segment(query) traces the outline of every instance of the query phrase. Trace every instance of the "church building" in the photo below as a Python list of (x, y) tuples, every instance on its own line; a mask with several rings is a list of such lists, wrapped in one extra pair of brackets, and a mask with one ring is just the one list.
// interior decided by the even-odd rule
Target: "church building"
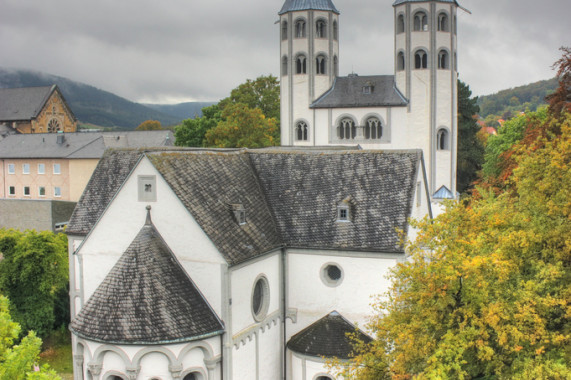
[(353, 332), (365, 341), (373, 339), (366, 327), (374, 295), (382, 295), (390, 285), (387, 274), (398, 263), (406, 260), (405, 241), (415, 239), (416, 231), (409, 224), (409, 218), (431, 217), (435, 200), (455, 197), (456, 115), (456, 1), (398, 0), (393, 4), (395, 20), (395, 75), (338, 77), (340, 14), (330, 0), (286, 0), (279, 14), (282, 73), (282, 147), (258, 149), (158, 148), (108, 150), (97, 166), (66, 228), (69, 242), (71, 325), (75, 380), (340, 380), (327, 365), (327, 359), (349, 360), (353, 349), (346, 333)]

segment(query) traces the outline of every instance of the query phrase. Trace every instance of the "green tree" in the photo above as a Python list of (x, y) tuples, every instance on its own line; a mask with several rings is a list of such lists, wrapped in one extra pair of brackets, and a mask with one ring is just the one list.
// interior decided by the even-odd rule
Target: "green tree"
[(20, 334), (21, 328), (19, 324), (12, 321), (9, 311), (9, 300), (5, 297), (0, 295), (0, 379), (13, 380), (62, 380), (57, 374), (47, 366), (38, 367), (37, 364), (42, 343), (41, 339), (35, 336), (34, 332), (30, 332), (22, 339), (18, 345), (14, 345)]
[(468, 85), (458, 80), (458, 127), (457, 180), (457, 190), (462, 193), (466, 192), (477, 178), (480, 169), (483, 162), (484, 148), (480, 140), (477, 135), (480, 129), (474, 117), (479, 111), (479, 107), (477, 104), (477, 97), (470, 98), (472, 93)]
[(420, 231), (416, 242), (409, 247), (410, 259), (396, 266), (391, 275), (392, 285), (387, 295), (376, 302), (377, 309), (369, 326), (377, 338), (370, 344), (356, 343), (357, 354), (350, 366), (340, 370), (347, 376), (360, 379), (571, 379), (571, 259), (571, 141), (571, 115), (563, 120), (549, 120), (561, 130), (559, 135), (538, 136), (538, 143), (516, 151), (513, 156), (518, 165), (509, 179), (513, 187), (499, 195), (484, 192), (470, 201), (450, 203), (446, 212), (433, 221), (425, 220), (415, 225)]
[(253, 109), (256, 108), (260, 109), (267, 118), (273, 118), (280, 121), (280, 90), (279, 83), (276, 77), (269, 75), (267, 76), (261, 76), (253, 80), (248, 79), (247, 81), (231, 91), (230, 96), (219, 103), (222, 110), (228, 105), (240, 103), (244, 104)]
[(200, 147), (204, 146), (205, 140), (205, 135), (207, 131), (217, 126), (222, 120), (222, 113), (219, 104), (216, 104), (211, 106), (202, 108), (202, 116), (194, 119), (188, 119), (183, 121), (182, 124), (175, 127), (175, 144), (179, 146)]
[(147, 120), (143, 122), (134, 130), (140, 131), (157, 130), (161, 130), (163, 129), (160, 122), (155, 120)]
[(67, 323), (69, 319), (68, 289), (68, 280), (67, 237), (63, 234), (55, 234), (48, 231), (39, 232), (31, 231), (21, 232), (13, 230), (0, 230), (0, 249), (3, 259), (0, 263), (0, 293), (10, 298), (12, 302), (12, 313), (14, 318), (22, 327), (24, 331), (33, 330), (40, 336), (44, 336), (55, 328), (56, 321), (59, 325)]
[(224, 148), (243, 147), (257, 148), (261, 147), (279, 145), (278, 130), (276, 126), (276, 120), (273, 118), (267, 118), (258, 107), (253, 109), (241, 103), (226, 106), (222, 114), (223, 120), (214, 128), (209, 130), (206, 134), (205, 138), (209, 146)]

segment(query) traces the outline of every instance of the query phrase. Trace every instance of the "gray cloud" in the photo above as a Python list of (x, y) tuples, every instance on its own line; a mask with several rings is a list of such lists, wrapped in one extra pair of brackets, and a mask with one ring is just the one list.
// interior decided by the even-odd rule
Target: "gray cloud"
[[(78, 80), (136, 101), (171, 102), (190, 100), (216, 100), (228, 95), (230, 90), (246, 80), (264, 74), (278, 74), (279, 64), (278, 25), (274, 25), (283, 1), (245, 0), (240, 2), (184, 0), (167, 0), (160, 2), (148, 0), (100, 0), (93, 2), (82, 0), (3, 0), (0, 16), (0, 46), (2, 66), (33, 69)], [(468, 83), (476, 94), (485, 94), (551, 77), (551, 65), (560, 55), (558, 48), (562, 45), (570, 45), (571, 27), (567, 19), (571, 6), (567, 0), (552, 0), (541, 3), (535, 0), (509, 1), (462, 0), (461, 4), (472, 11), (472, 15), (459, 11), (459, 63), (461, 79)], [(340, 26), (340, 70), (342, 75), (354, 71), (360, 74), (389, 74), (393, 72), (393, 17), (392, 0), (334, 0), (341, 13)]]

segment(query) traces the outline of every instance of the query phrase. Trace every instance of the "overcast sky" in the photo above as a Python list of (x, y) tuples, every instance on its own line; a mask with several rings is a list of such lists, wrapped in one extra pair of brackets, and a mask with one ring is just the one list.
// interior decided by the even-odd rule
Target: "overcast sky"
[[(269, 74), (277, 75), (279, 70), (279, 25), (274, 25), (284, 0), (161, 0), (0, 0), (0, 67), (31, 69), (65, 77), (92, 85), (134, 101), (162, 103), (173, 103), (185, 101), (216, 101), (228, 95), (230, 90), (246, 80)], [(559, 46), (571, 46), (571, 0), (459, 0), (472, 14), (458, 10), (458, 54), (460, 79), (469, 84), (475, 95), (482, 95), (552, 77), (554, 73), (550, 66), (560, 57)], [(393, 0), (333, 0), (340, 13), (340, 76), (353, 71), (361, 75), (393, 74)]]

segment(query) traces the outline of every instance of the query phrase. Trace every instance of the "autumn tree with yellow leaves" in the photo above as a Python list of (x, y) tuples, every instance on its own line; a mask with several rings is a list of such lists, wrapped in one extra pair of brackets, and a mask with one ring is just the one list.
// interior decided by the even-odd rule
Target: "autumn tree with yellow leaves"
[(347, 366), (337, 366), (338, 371), (347, 378), (371, 380), (388, 379), (571, 379), (571, 199), (571, 114), (563, 112), (553, 114), (540, 125), (536, 122), (527, 129), (522, 140), (511, 149), (514, 164), (502, 192), (486, 190), (481, 187), (475, 196), (462, 202), (448, 204), (446, 213), (433, 220), (425, 220), (413, 223), (419, 230), (418, 239), (408, 247), (409, 259), (391, 271), (392, 287), (375, 301), (375, 314), (368, 327), (375, 339), (370, 343), (355, 342), (355, 356)]

